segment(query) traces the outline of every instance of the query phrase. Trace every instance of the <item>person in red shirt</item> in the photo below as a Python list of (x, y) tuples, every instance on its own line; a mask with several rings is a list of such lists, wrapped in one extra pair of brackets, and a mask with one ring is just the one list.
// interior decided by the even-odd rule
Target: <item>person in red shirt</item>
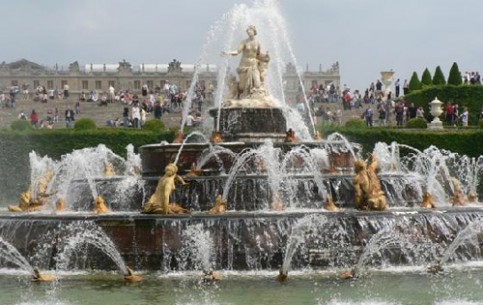
[(32, 126), (36, 128), (39, 121), (39, 119), (38, 115), (35, 110), (32, 110), (30, 117), (30, 121), (32, 125)]

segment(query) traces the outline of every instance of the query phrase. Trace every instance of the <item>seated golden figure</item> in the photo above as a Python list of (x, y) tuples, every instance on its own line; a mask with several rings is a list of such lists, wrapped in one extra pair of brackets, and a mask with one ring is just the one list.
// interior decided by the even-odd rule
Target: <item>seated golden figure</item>
[(142, 213), (155, 214), (175, 214), (184, 213), (188, 211), (175, 204), (170, 204), (170, 197), (171, 193), (175, 190), (175, 183), (178, 182), (183, 185), (187, 184), (182, 177), (177, 175), (178, 167), (173, 163), (169, 163), (165, 168), (165, 173), (163, 177), (161, 177), (156, 188), (155, 192), (151, 196), (149, 200), (143, 208)]
[(433, 196), (428, 192), (424, 192), (423, 197), (423, 202), (421, 203), (421, 207), (424, 208), (428, 209), (435, 208), (435, 206), (433, 200)]
[(107, 213), (109, 212), (109, 208), (107, 206), (103, 197), (99, 195), (95, 198), (93, 212), (96, 214), (100, 214)]
[(215, 200), (215, 203), (213, 207), (209, 210), (209, 214), (225, 214), (226, 212), (227, 206), (227, 202), (222, 197), (222, 195), (218, 195)]
[(201, 175), (201, 169), (200, 169), (196, 167), (196, 163), (193, 162), (191, 165), (190, 170), (187, 174), (186, 176), (191, 177), (197, 177)]
[(65, 211), (66, 207), (65, 209), (65, 202), (64, 198), (58, 198), (58, 199), (55, 204), (55, 211)]
[(473, 203), (478, 202), (478, 197), (476, 193), (475, 192), (471, 192), (469, 193), (467, 198), (468, 202)]
[(113, 177), (116, 175), (114, 167), (111, 162), (106, 162), (104, 166), (104, 173), (103, 171), (104, 177), (108, 178)]
[(451, 177), (452, 190), (453, 190), (452, 202), (453, 206), (464, 206), (466, 201), (465, 195), (463, 190), (461, 187), (460, 182), (457, 178)]
[(138, 275), (135, 275), (133, 270), (131, 268), (127, 267), (127, 273), (128, 274), (124, 275), (124, 280), (127, 282), (132, 283), (139, 282), (143, 281), (143, 277)]
[(370, 156), (370, 163), (368, 166), (365, 161), (360, 159), (355, 162), (355, 172), (356, 174), (353, 179), (353, 182), (355, 194), (355, 205), (357, 209), (366, 210), (385, 210), (387, 207), (387, 203), (384, 192), (382, 190), (376, 172), (378, 164), (376, 157), (373, 155)]
[(57, 279), (54, 275), (48, 274), (42, 274), (36, 266), (33, 270), (34, 272), (32, 279), (33, 282), (49, 282), (54, 281)]
[(221, 131), (213, 131), (211, 136), (210, 141), (212, 143), (222, 143), (223, 141), (222, 136), (220, 135), (222, 135)]

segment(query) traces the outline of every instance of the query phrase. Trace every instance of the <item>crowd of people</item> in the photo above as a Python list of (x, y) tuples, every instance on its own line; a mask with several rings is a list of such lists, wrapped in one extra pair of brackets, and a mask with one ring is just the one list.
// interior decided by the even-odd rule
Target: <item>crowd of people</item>
[[(214, 88), (211, 82), (207, 88), (202, 84), (195, 84), (191, 101), (191, 109), (183, 111), (187, 96), (187, 92), (181, 90), (176, 84), (165, 81), (163, 87), (149, 88), (145, 83), (140, 89), (140, 94), (134, 94), (129, 90), (116, 90), (112, 85), (105, 91), (98, 92), (94, 90), (81, 92), (78, 97), (69, 99), (69, 89), (66, 84), (62, 90), (54, 89), (47, 89), (43, 86), (39, 86), (34, 90), (32, 100), (28, 85), (12, 86), (8, 93), (0, 92), (0, 107), (6, 107), (15, 108), (19, 94), (22, 101), (31, 101), (45, 103), (54, 100), (64, 100), (65, 104), (62, 109), (65, 126), (71, 128), (80, 112), (82, 103), (95, 103), (99, 106), (121, 105), (122, 111), (106, 121), (106, 125), (112, 127), (123, 127), (142, 128), (149, 116), (161, 120), (163, 114), (176, 112), (184, 116), (179, 119), (189, 127), (199, 125), (203, 120), (203, 113), (205, 101), (213, 98)], [(307, 103), (302, 95), (297, 96), (294, 102), (288, 103), (302, 115), (306, 122), (310, 121), (309, 114), (313, 115), (315, 123), (319, 121), (339, 125), (343, 123), (342, 117), (349, 115), (358, 116), (364, 120), (368, 126), (403, 126), (409, 120), (413, 118), (422, 118), (428, 121), (432, 120), (431, 113), (426, 113), (423, 107), (415, 107), (413, 103), (409, 103), (403, 98), (407, 91), (408, 83), (406, 79), (400, 92), (400, 79), (396, 79), (394, 86), (394, 97), (391, 88), (385, 88), (381, 80), (377, 80), (369, 85), (362, 94), (359, 90), (351, 90), (346, 84), (341, 91), (332, 83), (324, 85), (312, 85), (308, 93)], [(60, 111), (58, 106), (48, 110), (43, 118), (33, 108), (29, 115), (20, 110), (18, 118), (28, 120), (37, 128), (51, 128), (59, 122)], [(469, 114), (467, 106), (460, 110), (458, 102), (450, 101), (444, 108), (445, 123), (450, 126), (468, 126)], [(480, 83), (480, 77), (478, 72), (466, 72), (463, 77), (465, 83), (475, 84)], [(483, 108), (479, 116), (483, 118)], [(311, 111), (307, 111), (306, 106), (309, 106)], [(75, 101), (74, 106), (69, 106)]]

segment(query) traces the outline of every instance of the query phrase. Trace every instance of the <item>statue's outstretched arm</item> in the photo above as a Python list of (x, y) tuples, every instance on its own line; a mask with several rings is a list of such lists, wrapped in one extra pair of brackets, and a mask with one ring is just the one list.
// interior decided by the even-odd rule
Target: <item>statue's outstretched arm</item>
[(222, 54), (224, 55), (228, 55), (235, 56), (239, 54), (243, 51), (244, 47), (244, 43), (240, 44), (238, 48), (236, 50), (230, 51), (223, 51)]

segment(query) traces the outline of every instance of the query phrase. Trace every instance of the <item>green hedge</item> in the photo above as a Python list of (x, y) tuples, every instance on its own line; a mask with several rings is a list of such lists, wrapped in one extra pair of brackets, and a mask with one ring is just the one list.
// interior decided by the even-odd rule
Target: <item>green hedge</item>
[(474, 143), (483, 143), (483, 130), (479, 129), (466, 129), (437, 131), (402, 129), (371, 128), (359, 129), (353, 129), (337, 127), (326, 127), (320, 132), (325, 135), (335, 132), (338, 132), (347, 137), (349, 141), (361, 144), (365, 153), (372, 152), (374, 145), (378, 142), (383, 142), (389, 144), (394, 141), (398, 143), (408, 145), (420, 150), (424, 150), (432, 145), (436, 146), (441, 149), (445, 149), (472, 157), (477, 157), (483, 154), (483, 146)]
[(443, 110), (447, 102), (450, 101), (458, 103), (460, 111), (460, 115), (463, 111), (463, 107), (467, 105), (469, 112), (469, 125), (478, 125), (478, 117), (481, 111), (483, 102), (483, 85), (463, 85), (459, 86), (451, 85), (442, 85), (427, 87), (425, 89), (413, 91), (403, 97), (409, 102), (413, 102), (417, 106), (423, 106), (427, 114), (429, 114), (429, 103), (436, 97), (443, 102)]
[(80, 149), (88, 147), (95, 147), (100, 144), (104, 144), (115, 153), (125, 158), (126, 156), (126, 145), (133, 144), (136, 149), (144, 144), (159, 143), (164, 140), (171, 142), (174, 137), (174, 133), (170, 131), (155, 132), (138, 129), (116, 128), (100, 128), (93, 130), (55, 129), (50, 130), (46, 129), (27, 131), (0, 130), (1, 155), (0, 162), (0, 202), (4, 203), (6, 202), (15, 203), (21, 191), (28, 187), (30, 178), (29, 159), (28, 155), (32, 150), (42, 156), (47, 155), (54, 159), (58, 159), (63, 155), (71, 152), (76, 149)]

